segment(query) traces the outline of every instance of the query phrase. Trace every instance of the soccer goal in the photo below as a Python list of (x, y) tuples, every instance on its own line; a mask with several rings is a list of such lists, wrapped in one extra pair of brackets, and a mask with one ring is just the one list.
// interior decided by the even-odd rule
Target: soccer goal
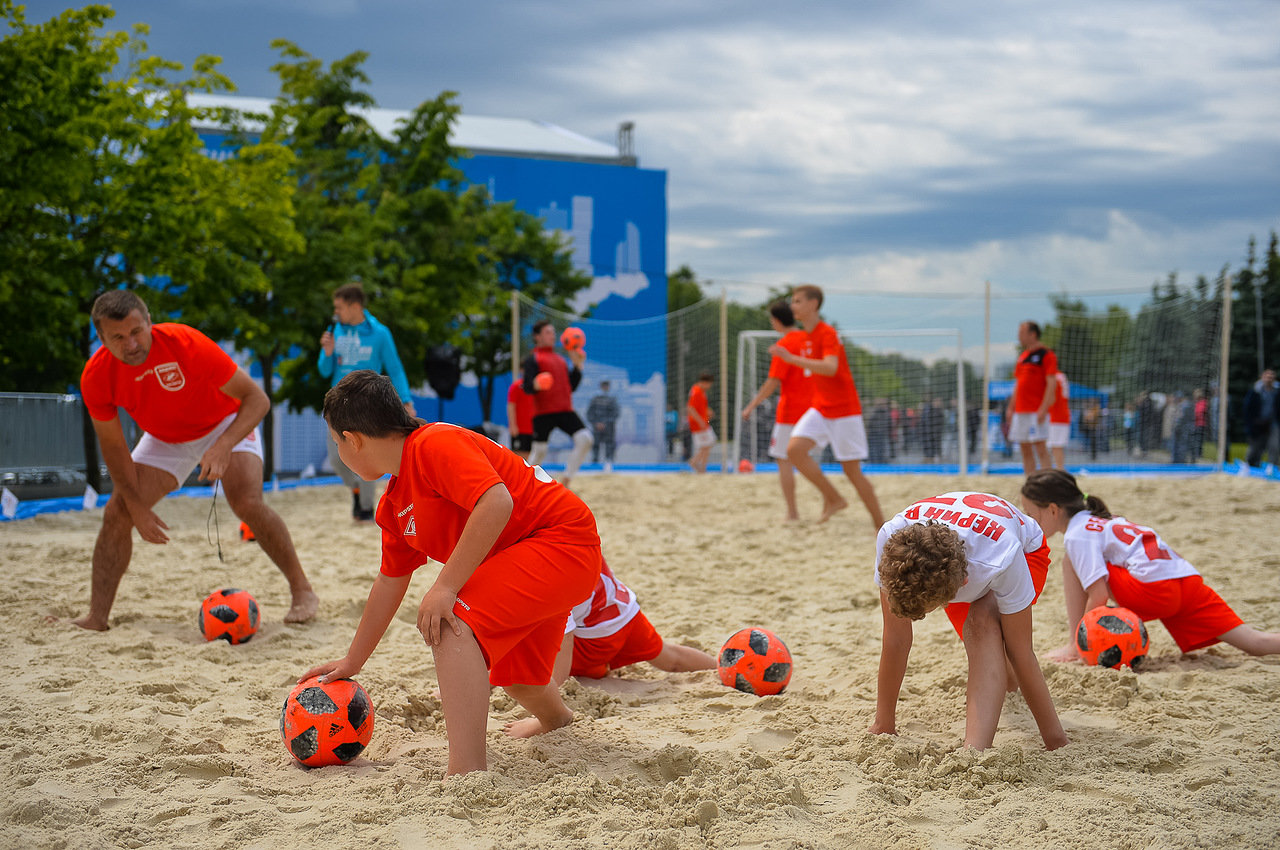
[[(868, 464), (928, 465), (955, 464), (961, 472), (967, 468), (971, 448), (981, 439), (982, 410), (975, 400), (981, 398), (982, 376), (964, 361), (961, 332), (954, 329), (863, 330), (839, 332), (860, 398), (869, 451)], [(770, 362), (769, 347), (780, 335), (771, 331), (745, 331), (738, 335), (735, 386), (736, 410), (742, 410), (768, 376)], [(777, 399), (776, 395), (755, 409), (747, 421), (739, 420), (735, 446), (740, 458), (756, 463), (771, 461), (768, 451)]]

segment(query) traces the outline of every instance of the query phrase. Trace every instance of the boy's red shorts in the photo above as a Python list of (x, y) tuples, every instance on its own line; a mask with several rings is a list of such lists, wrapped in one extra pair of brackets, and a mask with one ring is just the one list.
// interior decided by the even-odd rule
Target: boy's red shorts
[(663, 640), (642, 612), (637, 612), (631, 621), (614, 634), (599, 638), (574, 637), (571, 675), (589, 678), (603, 678), (610, 670), (653, 659), (659, 655), (663, 648)]
[[(1032, 604), (1038, 600), (1046, 583), (1050, 559), (1050, 550), (1047, 539), (1039, 549), (1026, 555), (1035, 593)], [(958, 635), (963, 639), (963, 627), (968, 615), (970, 603), (953, 603), (948, 604), (945, 609)]]
[(1130, 609), (1144, 621), (1160, 620), (1184, 653), (1218, 643), (1221, 635), (1242, 624), (1242, 619), (1197, 575), (1146, 583), (1140, 582), (1123, 568), (1108, 565), (1108, 583), (1111, 595), (1119, 606)]
[(592, 594), (601, 569), (602, 559), (600, 545), (572, 545), (531, 536), (487, 558), (460, 590), (453, 612), (473, 630), (490, 670), (489, 682), (496, 686), (520, 684), (543, 685), (551, 680), (553, 665), (563, 639), (566, 620), (573, 606)]

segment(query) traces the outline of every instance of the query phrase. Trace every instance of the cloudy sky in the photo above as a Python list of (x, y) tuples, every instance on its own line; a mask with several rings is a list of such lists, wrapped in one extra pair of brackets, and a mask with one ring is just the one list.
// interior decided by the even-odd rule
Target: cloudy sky
[[(407, 109), (443, 90), (455, 90), (465, 113), (540, 119), (610, 142), (620, 121), (634, 121), (640, 166), (668, 171), (669, 269), (685, 265), (742, 301), (759, 300), (768, 287), (801, 281), (823, 284), (832, 294), (827, 312), (847, 327), (867, 327), (867, 317), (901, 328), (973, 321), (984, 280), (1002, 300), (1001, 328), (1019, 316), (1051, 318), (1044, 292), (1109, 293), (1089, 300), (1100, 307), (1177, 272), (1184, 283), (1241, 264), (1251, 235), (1263, 243), (1280, 224), (1280, 8), (1275, 0), (1044, 3), (952, 0), (779, 3), (667, 0), (622, 4), (600, 0), (425, 2), (421, 0), (133, 0), (117, 3), (115, 24), (149, 23), (152, 52), (188, 64), (198, 53), (217, 54), (242, 95), (274, 96), (272, 38), (285, 37), (326, 62), (364, 49), (372, 92), (382, 107)], [(65, 3), (29, 2), (28, 19), (41, 20), (67, 7)], [(911, 300), (866, 293), (906, 293)]]

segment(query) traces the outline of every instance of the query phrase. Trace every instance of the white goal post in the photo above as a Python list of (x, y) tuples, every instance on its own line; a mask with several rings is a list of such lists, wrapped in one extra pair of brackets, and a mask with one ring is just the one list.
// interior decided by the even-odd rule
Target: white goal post
[[(967, 472), (972, 437), (985, 438), (986, 428), (980, 419), (976, 435), (967, 395), (961, 330), (951, 329), (860, 330), (839, 332), (860, 397), (871, 455), (867, 462), (884, 463), (897, 458), (917, 458), (924, 463), (956, 462), (960, 476)], [(768, 376), (770, 358), (768, 347), (780, 337), (773, 331), (743, 331), (738, 336), (735, 382), (735, 411), (741, 411)], [(744, 423), (740, 416), (734, 416), (736, 431), (733, 442), (736, 457), (757, 463), (771, 461), (767, 454), (768, 436), (773, 424), (774, 404), (761, 404)], [(941, 355), (952, 341), (954, 354)], [(947, 369), (947, 362), (954, 359), (954, 370)], [(935, 368), (925, 366), (933, 360)]]

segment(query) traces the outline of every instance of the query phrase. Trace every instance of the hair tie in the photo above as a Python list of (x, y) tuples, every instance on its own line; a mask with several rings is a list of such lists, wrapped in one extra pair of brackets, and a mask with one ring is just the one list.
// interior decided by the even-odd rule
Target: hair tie
[(1081, 494), (1082, 500), (1087, 502), (1089, 495), (1081, 490)]

